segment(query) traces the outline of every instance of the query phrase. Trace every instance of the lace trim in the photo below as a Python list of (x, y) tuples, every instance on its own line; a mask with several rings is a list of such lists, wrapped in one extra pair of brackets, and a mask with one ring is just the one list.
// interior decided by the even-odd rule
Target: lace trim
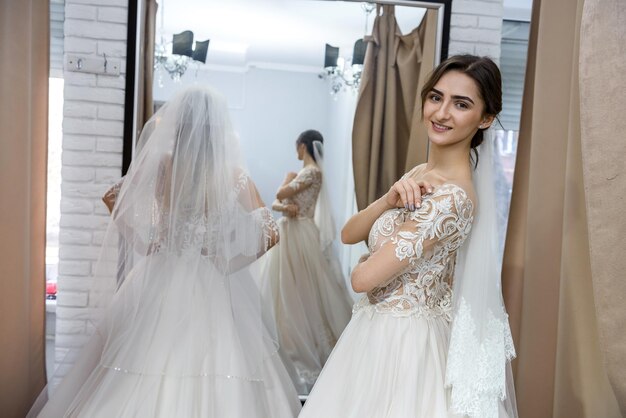
[(447, 361), (446, 376), (446, 386), (451, 387), (451, 408), (454, 413), (467, 415), (472, 418), (498, 418), (499, 401), (506, 399), (506, 366), (515, 356), (515, 351), (506, 313), (503, 320), (499, 320), (489, 309), (487, 323), (483, 338), (479, 341), (476, 330), (476, 323), (471, 313), (471, 309), (465, 299), (461, 299), (453, 323)]

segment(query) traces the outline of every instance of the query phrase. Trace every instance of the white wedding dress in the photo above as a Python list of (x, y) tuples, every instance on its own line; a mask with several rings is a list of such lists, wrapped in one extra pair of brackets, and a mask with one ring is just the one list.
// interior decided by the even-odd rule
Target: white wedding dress
[(449, 344), (452, 309), (452, 284), (457, 251), (470, 232), (473, 220), (473, 204), (463, 189), (453, 184), (446, 184), (435, 188), (433, 194), (425, 196), (421, 208), (413, 212), (403, 209), (395, 209), (384, 212), (372, 226), (368, 241), (369, 250), (373, 254), (385, 247), (393, 248), (400, 273), (390, 281), (370, 292), (354, 305), (352, 318), (334, 349), (306, 402), (299, 417), (306, 418), (444, 418), (456, 417), (449, 411), (450, 395), (445, 386), (446, 359)]
[(304, 395), (309, 392), (340, 335), (350, 319), (352, 300), (347, 291), (338, 262), (332, 259), (333, 253), (324, 252), (320, 243), (320, 232), (314, 221), (315, 210), (323, 179), (321, 170), (315, 166), (308, 166), (303, 168), (288, 185), (297, 193), (283, 202), (298, 205), (298, 216), (294, 218), (284, 217), (278, 221), (281, 241), (267, 253), (264, 260), (265, 266), (261, 275), (264, 302), (273, 307), (280, 345), (281, 354), (299, 393)]
[(264, 317), (260, 293), (250, 272), (250, 266), (276, 240), (277, 228), (269, 210), (263, 206), (253, 182), (241, 168), (237, 139), (230, 125), (226, 103), (218, 93), (197, 87), (182, 92), (161, 108), (143, 129), (137, 153), (119, 191), (89, 294), (89, 304), (94, 334), (38, 416), (48, 418), (72, 417), (105, 418), (137, 417), (234, 418), (294, 418), (301, 408), (296, 391), (280, 358), (272, 323)]

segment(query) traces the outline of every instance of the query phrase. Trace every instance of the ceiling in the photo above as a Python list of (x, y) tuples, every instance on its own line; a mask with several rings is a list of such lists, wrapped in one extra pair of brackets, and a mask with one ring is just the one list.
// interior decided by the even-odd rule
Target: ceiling
[[(361, 3), (340, 1), (305, 0), (158, 0), (163, 13), (163, 26), (166, 39), (171, 39), (171, 35), (185, 30), (193, 30), (195, 40), (210, 40), (207, 65), (231, 65), (286, 66), (293, 70), (299, 68), (304, 71), (320, 68), (323, 64), (325, 43), (340, 47), (340, 56), (351, 57), (352, 46), (365, 32), (366, 14)], [(402, 33), (411, 32), (421, 21), (426, 9), (408, 6), (396, 6), (396, 17)], [(161, 9), (157, 14), (157, 42), (161, 25)], [(376, 11), (369, 14), (368, 27), (370, 32)]]

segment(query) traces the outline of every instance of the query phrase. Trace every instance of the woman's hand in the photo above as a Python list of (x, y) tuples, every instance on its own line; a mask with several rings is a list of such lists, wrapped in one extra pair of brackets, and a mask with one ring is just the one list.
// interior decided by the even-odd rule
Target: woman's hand
[(284, 206), (284, 213), (287, 217), (292, 218), (296, 217), (298, 214), (299, 207), (295, 204), (288, 204)]
[(403, 207), (412, 211), (421, 206), (422, 196), (432, 192), (433, 188), (431, 184), (422, 180), (417, 181), (411, 178), (405, 178), (397, 181), (384, 196), (383, 198), (386, 204), (390, 207)]

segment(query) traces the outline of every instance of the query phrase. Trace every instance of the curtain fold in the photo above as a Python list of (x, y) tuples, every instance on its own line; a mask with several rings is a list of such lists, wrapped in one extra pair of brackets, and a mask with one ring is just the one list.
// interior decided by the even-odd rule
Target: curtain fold
[(45, 252), (46, 184), (48, 103), (49, 39), (49, 2), (45, 0), (1, 0), (0, 8), (0, 95), (3, 99), (0, 105), (0, 197), (0, 280), (2, 284), (0, 310), (0, 409), (3, 417), (23, 418), (45, 384)]
[(593, 295), (582, 164), (578, 76), (579, 38), (583, 0), (534, 0), (520, 134), (503, 268), (503, 291), (518, 353), (515, 370), (515, 380), (520, 417), (590, 417), (621, 417), (602, 361)]
[(355, 114), (352, 137), (354, 177), (358, 208), (362, 209), (386, 192), (399, 177), (416, 164), (426, 162), (428, 141), (425, 129), (421, 122), (421, 108), (419, 92), (427, 74), (433, 69), (435, 60), (434, 50), (437, 12), (429, 9), (419, 26), (406, 35), (402, 35), (395, 19), (394, 6), (388, 5), (378, 6), (371, 36), (364, 38), (368, 43), (359, 97)]
[(608, 376), (617, 397), (622, 413), (626, 416), (626, 333), (623, 328), (626, 321), (626, 311), (624, 307), (626, 262), (623, 239), (626, 234), (626, 219), (623, 215), (626, 192), (626, 166), (624, 162), (626, 155), (626, 119), (623, 114), (626, 107), (626, 21), (626, 4), (621, 0), (585, 0), (582, 17), (580, 55), (581, 134), (585, 192), (587, 197), (587, 220), (593, 282), (601, 347)]

